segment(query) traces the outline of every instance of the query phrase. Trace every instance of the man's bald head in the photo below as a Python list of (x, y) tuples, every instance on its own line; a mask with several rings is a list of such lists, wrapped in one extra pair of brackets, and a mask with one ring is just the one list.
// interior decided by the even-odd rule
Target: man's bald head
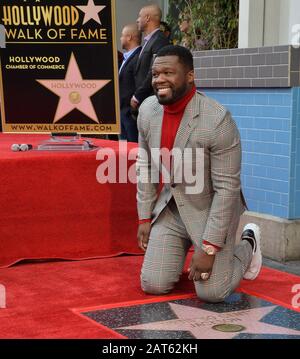
[(162, 17), (162, 12), (159, 6), (155, 4), (151, 4), (153, 5), (148, 5), (144, 7), (143, 8), (148, 15), (150, 16), (151, 20), (152, 21), (158, 24), (160, 24)]
[(131, 24), (129, 24), (124, 27), (124, 31), (125, 30), (127, 34), (131, 35), (134, 40), (139, 46), (141, 43), (141, 37), (142, 35), (138, 28), (137, 24), (135, 23)]
[(121, 38), (120, 37), (121, 44), (123, 49), (127, 50), (127, 51), (134, 48), (138, 46), (140, 47), (142, 35), (140, 30), (139, 32), (138, 25), (135, 23), (131, 24), (129, 24), (125, 25), (122, 31)]
[(162, 18), (162, 12), (159, 6), (155, 4), (151, 4), (153, 5), (149, 5), (145, 6), (140, 10), (138, 19), (137, 20), (138, 27), (142, 32), (149, 33), (160, 27), (160, 23)]

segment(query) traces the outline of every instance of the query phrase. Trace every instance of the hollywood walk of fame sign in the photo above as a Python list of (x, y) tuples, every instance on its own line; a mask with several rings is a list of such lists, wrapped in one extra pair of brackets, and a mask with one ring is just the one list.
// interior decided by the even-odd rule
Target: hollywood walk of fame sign
[(0, 81), (2, 126), (4, 132), (19, 133), (68, 133), (103, 134), (120, 132), (120, 117), (119, 113), (117, 47), (115, 37), (115, 0), (31, 0), (12, 0), (0, 5), (0, 23), (5, 27), (6, 47), (0, 49)]

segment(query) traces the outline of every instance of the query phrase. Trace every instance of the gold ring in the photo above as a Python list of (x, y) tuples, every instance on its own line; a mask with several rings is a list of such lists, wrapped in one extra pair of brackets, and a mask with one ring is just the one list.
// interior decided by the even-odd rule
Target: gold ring
[(201, 279), (203, 280), (207, 280), (209, 277), (209, 273), (201, 273)]

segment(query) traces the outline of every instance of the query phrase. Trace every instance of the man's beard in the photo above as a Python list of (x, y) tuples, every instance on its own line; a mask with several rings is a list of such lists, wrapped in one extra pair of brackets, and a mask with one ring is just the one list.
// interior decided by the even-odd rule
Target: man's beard
[(171, 105), (175, 103), (185, 96), (189, 89), (188, 90), (188, 86), (185, 85), (178, 88), (175, 90), (172, 88), (170, 88), (171, 90), (172, 95), (170, 97), (166, 96), (160, 97), (157, 90), (154, 90), (154, 91), (159, 103), (162, 105)]

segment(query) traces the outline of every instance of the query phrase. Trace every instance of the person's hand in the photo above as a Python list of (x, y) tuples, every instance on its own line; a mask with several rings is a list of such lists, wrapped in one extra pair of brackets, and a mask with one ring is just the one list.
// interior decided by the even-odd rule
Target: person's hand
[(150, 232), (151, 228), (151, 223), (149, 222), (139, 224), (137, 238), (138, 236), (138, 242), (139, 248), (143, 250), (144, 251), (146, 251), (149, 239)]
[(139, 102), (134, 99), (136, 98), (132, 97), (130, 103), (132, 109), (137, 110), (139, 105)]
[[(189, 280), (199, 281), (200, 280), (208, 280), (211, 274), (215, 258), (215, 256), (213, 255), (208, 255), (203, 251), (201, 249), (193, 254), (190, 266), (188, 269), (189, 275)], [(204, 275), (202, 274), (206, 273), (209, 275)]]

